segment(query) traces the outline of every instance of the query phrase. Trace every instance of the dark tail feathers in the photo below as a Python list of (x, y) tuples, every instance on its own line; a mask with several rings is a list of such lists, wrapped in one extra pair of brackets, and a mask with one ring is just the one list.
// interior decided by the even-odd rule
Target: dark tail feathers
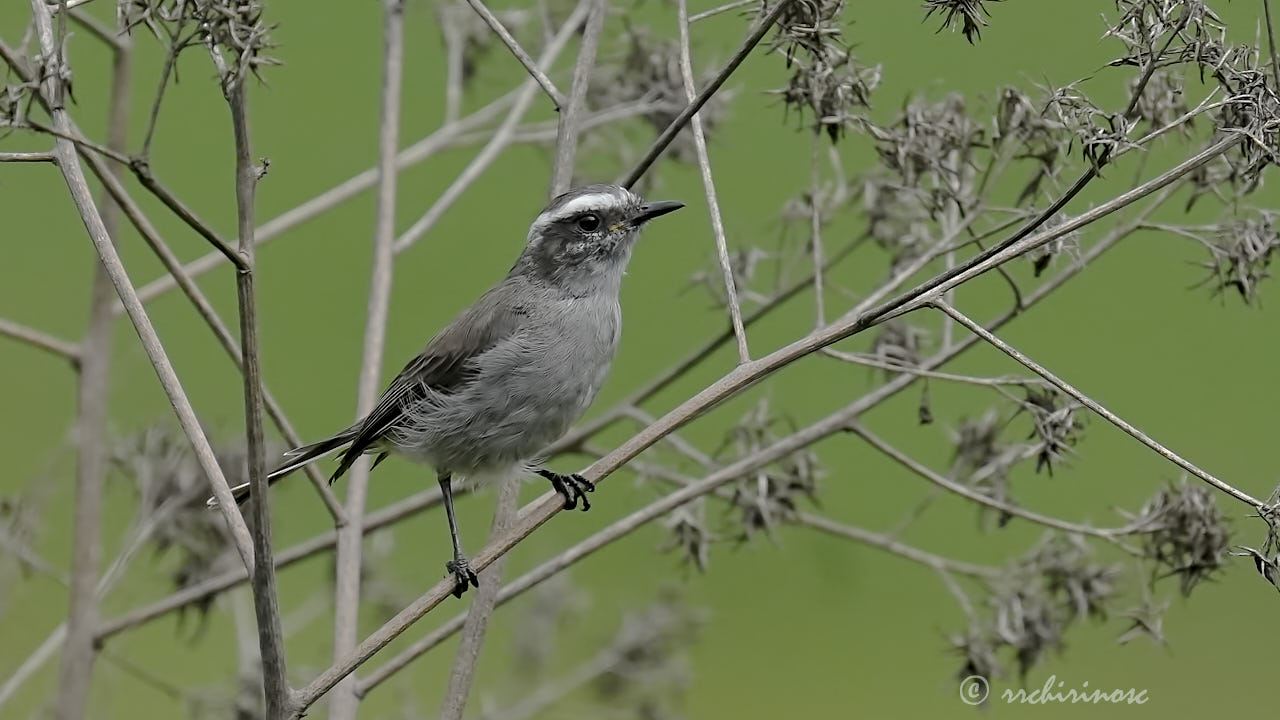
[[(289, 450), (283, 454), (284, 463), (276, 469), (270, 472), (267, 477), (269, 485), (273, 485), (293, 471), (337, 450), (349, 444), (355, 434), (355, 429), (348, 429), (336, 435), (321, 441)], [(231, 492), (237, 504), (243, 504), (251, 495), (249, 483), (244, 483), (231, 488)], [(211, 507), (217, 507), (217, 499), (212, 497), (206, 502)]]

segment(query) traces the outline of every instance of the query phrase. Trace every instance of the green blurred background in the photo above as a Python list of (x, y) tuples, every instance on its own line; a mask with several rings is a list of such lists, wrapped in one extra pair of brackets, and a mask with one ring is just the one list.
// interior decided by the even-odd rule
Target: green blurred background
[[(576, 620), (556, 636), (555, 665), (570, 669), (610, 639), (622, 613), (649, 605), (663, 584), (677, 584), (708, 619), (692, 652), (685, 716), (704, 718), (973, 716), (959, 700), (947, 634), (964, 628), (964, 617), (935, 575), (890, 555), (794, 527), (740, 546), (717, 545), (705, 576), (656, 551), (667, 536), (654, 524), (572, 569), (582, 605)], [(1190, 287), (1203, 277), (1202, 249), (1183, 239), (1150, 233), (1131, 237), (1005, 332), (1008, 340), (1206, 469), (1262, 498), (1275, 486), (1277, 314)], [(1033, 689), (1054, 674), (1070, 686), (1146, 688), (1151, 702), (1139, 707), (990, 706), (990, 716), (1231, 717), (1273, 709), (1278, 662), (1269, 635), (1279, 599), (1243, 560), (1185, 601), (1168, 582), (1167, 648), (1143, 639), (1118, 647), (1126, 620), (1080, 624), (1026, 682)], [(279, 66), (251, 93), (255, 154), (272, 160), (259, 192), (259, 218), (269, 219), (375, 163), (382, 20), (378, 2), (306, 3), (268, 2)], [(274, 240), (258, 252), (262, 351), (266, 380), (305, 438), (342, 427), (352, 414), (364, 321), (374, 204), (369, 192)], [(975, 109), (1001, 85), (1062, 84), (1093, 73), (1118, 50), (1101, 37), (1110, 2), (1019, 1), (992, 5), (993, 22), (975, 47), (923, 18), (917, 2), (851, 3), (848, 33), (861, 60), (885, 65), (875, 115), (887, 120), (913, 95), (935, 100), (959, 91)], [(384, 377), (508, 267), (547, 191), (549, 152), (528, 145), (510, 148), (396, 267)], [(712, 243), (700, 181), (690, 167), (664, 161), (651, 193), (691, 206), (653, 229), (637, 251), (624, 291), (626, 323), (620, 357), (594, 412), (601, 411), (723, 327), (723, 316), (701, 291), (683, 292), (692, 273), (710, 265)], [(50, 166), (0, 164), (0, 315), (70, 339), (83, 334), (94, 257), (62, 182)], [(731, 244), (772, 246), (781, 228), (777, 213), (809, 182), (809, 141), (765, 91), (786, 81), (781, 59), (757, 53), (728, 84), (737, 91), (729, 118), (712, 138), (711, 155)], [(37, 549), (59, 567), (68, 564), (73, 474), (73, 376), (63, 364), (8, 340), (0, 342), (3, 494), (41, 485), (48, 507)], [(154, 172), (228, 235), (235, 228), (230, 121), (206, 57), (192, 50), (163, 108), (153, 152)], [(1103, 422), (1092, 419), (1077, 459), (1051, 478), (1019, 469), (1014, 492), (1024, 504), (1068, 518), (1115, 525), (1114, 507), (1134, 509), (1178, 471)], [(829, 472), (820, 497), (824, 514), (873, 529), (892, 528), (924, 494), (925, 486), (850, 436), (836, 436), (816, 447)], [(200, 417), (225, 440), (242, 425), (239, 377), (184, 298), (172, 292), (147, 307)], [(171, 616), (111, 641), (108, 650), (181, 688), (216, 687), (235, 676), (234, 640), (226, 605), (219, 603), (194, 642)], [(805, 425), (869, 390), (875, 375), (812, 357), (696, 422), (683, 435), (709, 449), (762, 396)], [(950, 462), (948, 429), (991, 404), (990, 394), (932, 385), (934, 425), (916, 425), (917, 387), (864, 418), (871, 427), (938, 468)], [(443, 57), (434, 10), (422, 0), (411, 0), (407, 14), (403, 144), (436, 129), (442, 114)], [(945, 499), (904, 538), (921, 547), (984, 563), (1022, 554), (1042, 533), (1024, 523), (984, 532), (970, 507)], [(4, 588), (0, 609), (0, 677), (7, 677), (65, 615), (65, 591), (38, 573)], [(112, 365), (111, 431), (122, 436), (170, 417), (168, 405), (127, 321), (118, 321)], [(597, 495), (593, 513), (560, 516), (516, 549), (507, 574), (514, 575), (659, 495), (623, 472)], [(437, 580), (447, 547), (443, 515), (430, 513), (396, 527), (393, 560), (379, 567), (410, 594)], [(437, 709), (453, 653), (448, 643), (366, 699), (364, 717), (394, 718)], [(182, 715), (181, 702), (100, 661), (90, 702), (94, 718), (158, 718)], [(471, 709), (505, 705), (520, 696), (509, 681), (513, 635), (524, 611), (519, 602), (500, 612), (490, 633)], [(92, 137), (102, 137), (110, 59), (80, 31), (71, 43), (78, 121)], [(470, 146), (442, 153), (400, 175), (399, 230), (418, 218), (478, 150)], [(278, 548), (322, 531), (329, 520), (304, 480), (280, 485), (274, 504)], [(172, 558), (146, 553), (104, 604), (108, 617), (167, 593)], [(292, 680), (301, 684), (329, 663), (328, 611), (288, 642)], [(750, 333), (755, 354), (775, 348), (810, 326), (813, 298), (806, 293)], [(696, 65), (711, 68), (729, 55), (746, 25), (736, 13), (695, 25)], [(380, 467), (369, 492), (371, 509), (418, 491), (431, 477), (422, 469), (397, 460)], [(163, 57), (153, 39), (139, 34), (131, 147), (135, 149)], [(328, 556), (281, 572), (284, 608), (330, 593)], [(519, 67), (498, 47), (483, 63), (465, 105), (476, 108), (520, 79)], [(646, 405), (659, 414), (732, 367), (728, 348)], [(6, 719), (37, 715), (57, 690), (55, 658), (0, 713)], [(134, 501), (128, 482), (110, 484), (103, 547), (110, 559), (128, 526)], [(152, 219), (180, 256), (194, 259), (208, 246), (139, 190)], [(885, 271), (885, 254), (870, 248), (841, 266), (831, 281), (861, 290)], [(162, 270), (129, 227), (118, 244), (136, 285), (154, 279)], [(459, 507), (467, 547), (481, 546), (494, 495), (485, 492)], [(200, 280), (225, 319), (235, 318), (235, 283), (225, 266)], [(627, 11), (627, 21), (674, 35), (674, 7), (652, 0)], [(625, 168), (598, 144), (580, 155), (580, 174), (607, 181)], [(1003, 358), (978, 347), (952, 366), (956, 371), (995, 375), (1016, 370)], [(1239, 40), (1253, 40), (1261, 4), (1238, 1), (1222, 8)], [(981, 319), (1001, 309), (998, 284), (960, 293), (960, 306)], [(23, 2), (0, 7), (0, 32), (10, 44), (20, 39), (28, 13)], [(1096, 99), (1120, 103), (1129, 75), (1111, 72), (1088, 85)], [(852, 136), (842, 147), (851, 176), (865, 170), (872, 155), (864, 137)], [(1263, 526), (1224, 501), (1239, 543), (1259, 542)], [(599, 717), (588, 693), (579, 693), (545, 717)], [(1096, 182), (1092, 200), (1126, 189), (1133, 168)], [(1176, 141), (1148, 159), (1149, 176), (1191, 149)], [(412, 629), (393, 651), (463, 607), (451, 602)], [(21, 134), (0, 142), (4, 150), (43, 149), (45, 140)], [(853, 218), (828, 231), (833, 246), (863, 227)], [(366, 607), (361, 636), (386, 619)], [(613, 14), (605, 38), (616, 38), (624, 20)], [(609, 444), (627, 437), (621, 425), (605, 435)], [(541, 101), (529, 120), (554, 117)], [(622, 48), (606, 39), (601, 53), (614, 57)], [(996, 693), (1018, 681), (996, 680)]]

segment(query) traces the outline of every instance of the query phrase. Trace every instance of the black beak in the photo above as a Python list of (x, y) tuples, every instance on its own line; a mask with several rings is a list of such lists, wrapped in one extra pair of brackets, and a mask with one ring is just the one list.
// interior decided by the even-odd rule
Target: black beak
[(673, 201), (661, 201), (646, 203), (640, 206), (637, 213), (630, 221), (633, 226), (638, 227), (653, 219), (677, 210), (684, 207), (684, 203)]

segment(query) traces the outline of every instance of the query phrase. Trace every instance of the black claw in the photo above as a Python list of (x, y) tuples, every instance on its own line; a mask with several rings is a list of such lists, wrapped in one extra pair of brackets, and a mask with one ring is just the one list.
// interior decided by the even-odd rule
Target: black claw
[(549, 480), (555, 490), (565, 498), (563, 508), (568, 509), (575, 509), (579, 498), (582, 502), (582, 511), (590, 510), (590, 504), (586, 497), (586, 493), (594, 492), (595, 488), (592, 483), (579, 474), (564, 475), (544, 469), (539, 469), (538, 474)]
[(471, 568), (466, 558), (461, 555), (455, 555), (454, 559), (446, 563), (446, 569), (455, 576), (456, 584), (453, 594), (456, 598), (461, 598), (469, 586), (479, 588), (478, 576)]

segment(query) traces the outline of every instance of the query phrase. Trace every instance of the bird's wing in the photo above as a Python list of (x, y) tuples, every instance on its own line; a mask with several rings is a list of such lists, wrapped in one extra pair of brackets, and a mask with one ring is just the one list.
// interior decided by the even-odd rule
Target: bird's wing
[(449, 325), (430, 341), (424, 351), (410, 361), (389, 385), (372, 411), (356, 425), (356, 433), (331, 481), (341, 476), (357, 458), (403, 418), (408, 410), (427, 395), (428, 391), (447, 394), (465, 383), (473, 371), (472, 361), (518, 331), (527, 315), (528, 304), (515, 301), (515, 289), (507, 282), (492, 289), (452, 321)]

